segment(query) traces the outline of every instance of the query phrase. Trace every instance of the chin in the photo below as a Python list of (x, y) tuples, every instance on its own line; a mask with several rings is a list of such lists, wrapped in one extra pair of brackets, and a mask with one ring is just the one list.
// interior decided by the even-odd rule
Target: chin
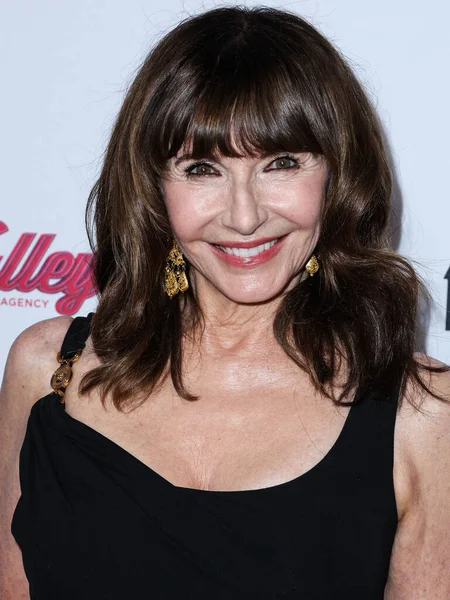
[(235, 272), (221, 272), (217, 269), (206, 269), (202, 272), (196, 271), (196, 277), (192, 279), (193, 285), (199, 295), (199, 299), (207, 300), (218, 295), (233, 303), (247, 305), (268, 303), (275, 300), (288, 290), (293, 287), (298, 280), (298, 270), (284, 269), (282, 264), (278, 269), (253, 269), (246, 272), (244, 270)]
[(218, 291), (229, 300), (238, 304), (260, 304), (267, 303), (274, 300), (281, 295), (286, 288), (287, 284), (280, 286), (259, 286), (248, 289), (241, 287), (230, 286), (226, 288), (223, 286), (217, 286)]

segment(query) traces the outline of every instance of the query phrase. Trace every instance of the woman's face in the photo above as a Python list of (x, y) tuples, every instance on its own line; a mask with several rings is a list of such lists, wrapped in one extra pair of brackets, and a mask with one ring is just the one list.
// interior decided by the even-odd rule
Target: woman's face
[(174, 236), (191, 267), (189, 277), (199, 295), (214, 289), (236, 303), (252, 303), (269, 301), (297, 281), (318, 240), (327, 171), (325, 160), (308, 153), (282, 153), (270, 156), (235, 158), (219, 157), (194, 160), (181, 154), (170, 160), (163, 184), (166, 205)]

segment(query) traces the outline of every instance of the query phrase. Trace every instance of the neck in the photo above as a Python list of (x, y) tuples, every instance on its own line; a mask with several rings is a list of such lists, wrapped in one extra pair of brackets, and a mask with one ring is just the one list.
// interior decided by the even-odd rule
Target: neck
[(232, 301), (212, 286), (208, 286), (208, 289), (196, 288), (194, 283), (193, 289), (203, 317), (203, 323), (201, 339), (202, 352), (212, 355), (216, 354), (222, 356), (227, 352), (234, 353), (238, 347), (240, 352), (255, 354), (262, 352), (267, 356), (267, 349), (278, 345), (273, 332), (273, 323), (276, 312), (282, 299), (281, 295), (264, 303), (252, 304), (242, 304)]

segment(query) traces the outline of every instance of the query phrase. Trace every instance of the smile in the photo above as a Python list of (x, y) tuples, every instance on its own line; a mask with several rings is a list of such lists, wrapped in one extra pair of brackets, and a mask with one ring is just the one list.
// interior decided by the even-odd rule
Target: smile
[(219, 244), (210, 244), (215, 255), (228, 265), (243, 268), (256, 267), (272, 259), (279, 251), (283, 244), (284, 240), (287, 236), (286, 235), (279, 238), (275, 238), (262, 240), (256, 245), (251, 246), (251, 242), (236, 242), (233, 246), (231, 242), (224, 246)]
[(228, 254), (232, 254), (232, 255), (245, 258), (246, 257), (253, 257), (267, 250), (268, 250), (278, 242), (280, 238), (278, 238), (270, 242), (264, 243), (254, 247), (248, 248), (224, 247), (225, 246), (216, 245), (217, 248)]

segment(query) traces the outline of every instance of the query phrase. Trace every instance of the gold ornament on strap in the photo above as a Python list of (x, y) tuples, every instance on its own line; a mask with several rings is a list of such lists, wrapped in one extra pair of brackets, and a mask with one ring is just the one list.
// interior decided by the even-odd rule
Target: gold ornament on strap
[(313, 254), (308, 261), (305, 266), (305, 269), (311, 277), (315, 275), (319, 269), (320, 267), (319, 263), (316, 256)]
[(74, 356), (68, 359), (62, 359), (59, 351), (57, 355), (57, 359), (60, 365), (53, 375), (50, 383), (54, 392), (59, 395), (61, 399), (60, 402), (64, 405), (64, 397), (65, 391), (71, 380), (72, 376), (72, 366), (80, 357), (83, 349), (79, 349)]
[(173, 245), (166, 260), (164, 289), (167, 295), (171, 298), (181, 291), (183, 293), (188, 289), (189, 285), (186, 274), (186, 263), (176, 241), (174, 240)]

